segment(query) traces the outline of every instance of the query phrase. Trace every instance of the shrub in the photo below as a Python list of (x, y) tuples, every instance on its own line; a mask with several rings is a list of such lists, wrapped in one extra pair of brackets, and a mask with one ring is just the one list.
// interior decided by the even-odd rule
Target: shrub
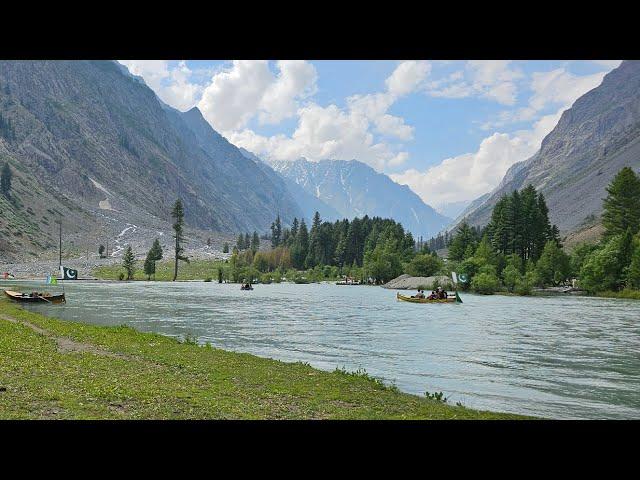
[(499, 282), (496, 276), (490, 273), (482, 272), (474, 276), (471, 286), (474, 291), (481, 294), (492, 294), (499, 289)]

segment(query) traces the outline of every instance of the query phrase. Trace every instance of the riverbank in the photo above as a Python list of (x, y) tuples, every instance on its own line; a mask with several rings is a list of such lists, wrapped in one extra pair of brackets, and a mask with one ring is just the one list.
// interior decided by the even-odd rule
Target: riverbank
[(320, 371), (302, 363), (287, 363), (176, 340), (157, 334), (139, 332), (129, 327), (107, 327), (57, 320), (27, 311), (4, 299), (0, 301), (0, 353), (3, 359), (0, 363), (0, 419), (20, 418), (53, 419), (182, 419), (190, 418), (247, 419), (512, 419), (525, 418), (517, 415), (478, 411), (400, 392), (364, 374)]

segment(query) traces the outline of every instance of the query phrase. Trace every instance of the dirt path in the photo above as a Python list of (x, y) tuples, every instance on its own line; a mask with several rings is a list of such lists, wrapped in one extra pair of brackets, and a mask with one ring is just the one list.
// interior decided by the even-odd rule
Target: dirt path
[(58, 352), (63, 353), (79, 353), (86, 352), (102, 356), (106, 356), (114, 358), (131, 359), (129, 356), (122, 354), (112, 352), (98, 347), (89, 343), (79, 342), (66, 337), (57, 336), (51, 332), (27, 321), (19, 320), (13, 317), (6, 315), (0, 315), (0, 319), (23, 325), (31, 329), (37, 333), (52, 339), (56, 342)]

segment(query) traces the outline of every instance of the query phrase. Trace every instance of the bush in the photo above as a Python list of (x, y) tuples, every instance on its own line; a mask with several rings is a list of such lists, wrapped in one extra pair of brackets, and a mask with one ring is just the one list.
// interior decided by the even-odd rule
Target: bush
[(481, 294), (492, 294), (499, 289), (499, 283), (498, 278), (494, 275), (490, 273), (482, 272), (474, 276), (471, 286), (474, 291)]
[(443, 267), (443, 263), (437, 256), (429, 254), (418, 254), (406, 265), (406, 273), (412, 276), (422, 276), (426, 277), (434, 275), (440, 271)]
[(121, 272), (120, 272), (118, 276), (118, 280), (123, 281), (125, 277), (125, 274)]

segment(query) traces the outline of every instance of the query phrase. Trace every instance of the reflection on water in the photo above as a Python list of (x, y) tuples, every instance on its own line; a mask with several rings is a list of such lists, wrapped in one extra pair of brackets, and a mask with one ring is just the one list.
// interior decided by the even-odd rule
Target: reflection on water
[[(103, 325), (128, 324), (140, 330), (175, 336), (191, 335), (220, 348), (246, 352), (287, 361), (304, 361), (321, 369), (362, 368), (410, 393), (442, 391), (454, 402), (459, 401), (470, 407), (558, 418), (640, 418), (640, 301), (571, 297), (516, 297), (463, 295), (464, 304), (421, 305), (395, 301), (396, 292), (375, 287), (343, 287), (326, 284), (298, 285), (257, 285), (253, 291), (240, 291), (238, 285), (195, 282), (173, 283), (66, 283), (68, 302), (65, 306), (36, 305), (25, 307), (61, 318)], [(19, 285), (27, 290), (30, 284)]]

